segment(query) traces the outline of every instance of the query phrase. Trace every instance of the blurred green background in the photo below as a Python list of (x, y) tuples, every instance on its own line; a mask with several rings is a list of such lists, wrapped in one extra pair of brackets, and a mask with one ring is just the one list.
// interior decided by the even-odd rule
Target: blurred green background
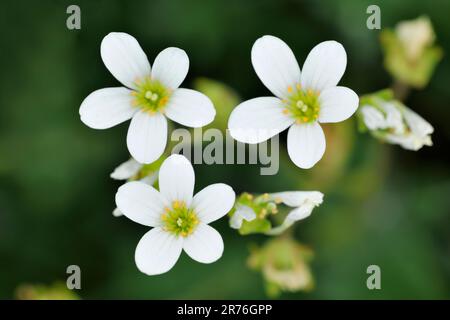
[[(152, 62), (158, 52), (171, 45), (185, 49), (190, 57), (190, 72), (183, 85), (191, 88), (198, 76), (220, 80), (236, 90), (242, 99), (270, 94), (254, 73), (250, 60), (251, 46), (258, 37), (267, 34), (278, 36), (290, 45), (301, 65), (310, 49), (321, 41), (333, 39), (343, 43), (348, 55), (347, 70), (341, 83), (362, 94), (390, 86), (392, 81), (383, 67), (378, 31), (366, 29), (366, 8), (374, 1), (296, 1), (292, 0), (224, 1), (2, 1), (0, 13), (0, 201), (0, 298), (14, 298), (17, 287), (22, 284), (50, 284), (56, 281), (65, 282), (67, 265), (77, 264), (82, 269), (82, 289), (76, 292), (82, 298), (216, 298), (233, 299), (266, 297), (261, 275), (245, 267), (249, 245), (266, 241), (264, 236), (242, 236), (228, 227), (227, 218), (212, 224), (222, 232), (225, 244), (224, 257), (214, 264), (202, 265), (184, 255), (171, 271), (161, 276), (149, 277), (139, 272), (134, 264), (134, 249), (147, 228), (123, 218), (113, 218), (114, 196), (120, 183), (109, 178), (109, 173), (128, 157), (125, 140), (128, 123), (103, 131), (91, 130), (80, 121), (78, 111), (81, 101), (93, 90), (119, 84), (104, 67), (99, 52), (101, 39), (112, 30), (134, 34)], [(430, 83), (424, 90), (412, 92), (405, 103), (435, 126), (433, 147), (414, 152), (378, 142), (367, 134), (358, 134), (354, 119), (326, 127), (328, 149), (320, 164), (307, 171), (296, 168), (286, 155), (285, 134), (281, 135), (280, 173), (276, 176), (260, 176), (258, 165), (196, 166), (196, 191), (211, 183), (222, 182), (232, 185), (236, 192), (268, 192), (303, 189), (319, 190), (325, 193), (325, 202), (295, 229), (296, 238), (316, 251), (312, 265), (316, 289), (307, 293), (285, 293), (281, 298), (310, 299), (450, 298), (450, 174), (449, 170), (450, 112), (450, 63), (448, 57), (450, 50), (450, 1), (376, 1), (381, 8), (382, 27), (392, 27), (399, 21), (427, 14), (433, 23), (437, 38), (445, 53)], [(366, 267), (372, 264), (380, 265), (382, 273), (382, 289), (369, 291), (366, 286)], [(81, 30), (68, 30), (66, 9), (71, 3), (81, 6)]]

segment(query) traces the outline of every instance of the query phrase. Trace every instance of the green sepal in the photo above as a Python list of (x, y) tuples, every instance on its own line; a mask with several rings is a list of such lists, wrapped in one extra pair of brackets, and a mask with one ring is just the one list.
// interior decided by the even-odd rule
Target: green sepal
[(266, 219), (260, 219), (256, 218), (255, 220), (249, 221), (244, 220), (240, 229), (239, 228), (239, 233), (242, 235), (246, 235), (260, 233), (264, 233), (268, 231), (272, 228), (272, 225), (270, 221)]

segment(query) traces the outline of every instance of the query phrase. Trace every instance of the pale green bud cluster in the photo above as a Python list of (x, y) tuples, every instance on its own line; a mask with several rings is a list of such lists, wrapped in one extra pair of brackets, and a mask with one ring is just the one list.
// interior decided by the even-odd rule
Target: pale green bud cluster
[(298, 243), (292, 238), (282, 237), (284, 238), (276, 238), (268, 241), (261, 247), (253, 249), (247, 262), (251, 269), (261, 272), (265, 281), (266, 292), (271, 297), (277, 297), (283, 292), (292, 292), (313, 290), (314, 284), (314, 280), (308, 263), (312, 260), (313, 252), (308, 248)]
[(400, 82), (416, 88), (422, 88), (427, 85), (432, 75), (437, 64), (442, 58), (443, 53), (441, 48), (434, 44), (435, 40), (435, 36), (432, 25), (429, 19), (423, 16), (413, 20), (400, 22), (394, 30), (390, 29), (384, 29), (381, 34), (381, 42), (385, 55), (384, 63), (386, 68), (396, 80)]
[(240, 234), (265, 233), (272, 229), (272, 223), (270, 217), (278, 213), (278, 208), (277, 204), (267, 193), (257, 196), (244, 192), (237, 199), (234, 210), (231, 213), (230, 225), (234, 228), (239, 229)]

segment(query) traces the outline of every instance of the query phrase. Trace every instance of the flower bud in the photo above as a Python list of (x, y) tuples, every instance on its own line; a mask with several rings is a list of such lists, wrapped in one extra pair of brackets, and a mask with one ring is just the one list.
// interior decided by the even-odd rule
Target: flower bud
[(431, 135), (435, 129), (429, 123), (416, 113), (398, 101), (391, 98), (384, 98), (378, 93), (370, 95), (363, 97), (361, 105), (358, 111), (358, 115), (361, 122), (361, 127), (367, 130), (375, 137), (382, 141), (399, 145), (405, 149), (416, 151), (420, 149), (425, 145), (432, 146)]
[(314, 286), (314, 282), (309, 263), (313, 255), (312, 251), (308, 248), (298, 243), (294, 240), (289, 238), (276, 238), (265, 243), (262, 247), (253, 250), (247, 262), (250, 268), (256, 271), (260, 271), (262, 274), (266, 283), (266, 291), (269, 296), (273, 297), (277, 297), (283, 292), (289, 292), (306, 291), (311, 290)]

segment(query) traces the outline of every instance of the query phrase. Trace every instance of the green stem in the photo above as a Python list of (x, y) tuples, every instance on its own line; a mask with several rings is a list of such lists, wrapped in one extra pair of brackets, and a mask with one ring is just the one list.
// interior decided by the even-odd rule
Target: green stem
[(410, 92), (410, 87), (406, 84), (398, 80), (394, 80), (392, 87), (393, 93), (394, 91), (394, 96), (397, 100), (402, 101), (403, 101), (406, 99)]

